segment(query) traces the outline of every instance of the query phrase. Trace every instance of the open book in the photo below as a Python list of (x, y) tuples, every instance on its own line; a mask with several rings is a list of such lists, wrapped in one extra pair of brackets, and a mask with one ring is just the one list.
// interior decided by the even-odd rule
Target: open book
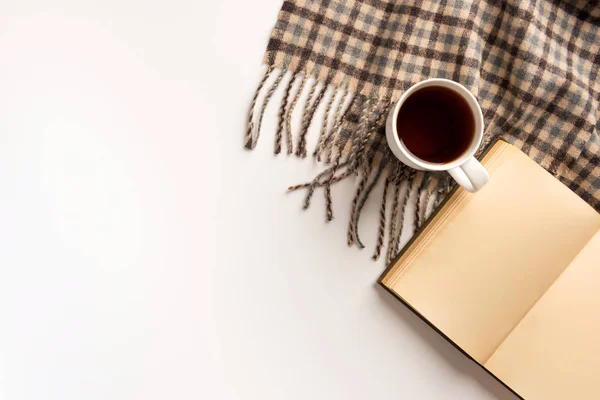
[(380, 283), (461, 350), (491, 373), (517, 395), (528, 400), (600, 399), (600, 214), (515, 147), (499, 140), (481, 160), (490, 174), (490, 182), (474, 195), (459, 188), (454, 191), (380, 278)]

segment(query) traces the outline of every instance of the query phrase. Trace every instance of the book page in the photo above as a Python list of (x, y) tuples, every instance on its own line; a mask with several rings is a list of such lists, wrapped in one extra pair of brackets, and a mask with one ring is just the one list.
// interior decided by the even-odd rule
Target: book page
[(600, 366), (600, 230), (517, 326), (485, 365), (488, 369), (523, 397), (527, 399), (561, 400), (568, 399), (600, 399), (600, 385), (598, 380)]
[(484, 364), (515, 326), (575, 257), (600, 226), (600, 214), (515, 147), (504, 142), (498, 142), (482, 160), (490, 175), (490, 182), (475, 195), (459, 189), (393, 267), (380, 282), (401, 298), (478, 362)]

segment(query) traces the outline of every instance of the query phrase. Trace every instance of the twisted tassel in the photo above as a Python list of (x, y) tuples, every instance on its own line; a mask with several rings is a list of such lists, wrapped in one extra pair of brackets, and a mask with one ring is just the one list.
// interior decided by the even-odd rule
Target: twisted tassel
[[(289, 187), (288, 190), (289, 192), (301, 189), (302, 188), (308, 188), (307, 194), (304, 201), (303, 209), (308, 209), (313, 194), (317, 187), (324, 186), (328, 182), (332, 182), (341, 180), (340, 176), (342, 176), (345, 174), (342, 174), (332, 179), (328, 176), (336, 174), (335, 173), (334, 167), (331, 167), (317, 175), (313, 181)], [(351, 161), (347, 161), (341, 164), (340, 164), (338, 168), (343, 168), (349, 165)], [(322, 178), (327, 177), (327, 181), (323, 181)]]
[(424, 219), (426, 220), (428, 217), (428, 210), (431, 199), (431, 198), (436, 191), (435, 190), (436, 184), (432, 185), (430, 184), (427, 190), (427, 191), (424, 203)]
[(326, 106), (324, 117), (319, 138), (317, 147), (315, 149), (313, 156), (316, 156), (318, 161), (321, 161), (321, 157), (325, 144), (325, 140), (328, 136), (329, 132), (328, 128), (331, 110), (332, 110), (334, 102), (338, 92), (334, 91), (331, 96)]
[(265, 83), (268, 79), (275, 67), (270, 66), (265, 73), (262, 79), (259, 83), (257, 87), (256, 91), (251, 102), (248, 120), (248, 126), (245, 139), (245, 149), (253, 149), (254, 114), (255, 108), (257, 101), (259, 95)]
[(354, 197), (352, 203), (351, 209), (352, 211), (349, 223), (347, 234), (347, 241), (348, 247), (355, 243), (356, 221), (356, 216), (358, 205), (359, 198), (366, 186), (368, 180), (369, 172), (371, 171), (364, 171), (360, 180)]
[[(333, 219), (333, 215), (331, 193), (331, 181), (326, 184), (325, 188), (326, 208), (326, 219), (328, 223)], [(334, 169), (338, 170), (337, 169), (341, 160), (343, 153), (340, 142), (340, 135), (336, 135), (334, 142), (332, 152), (335, 150), (337, 153), (334, 163)], [(355, 144), (363, 142), (361, 141), (357, 141), (352, 143), (352, 149), (350, 153), (351, 157), (353, 155), (359, 154), (359, 152), (355, 150)], [(358, 166), (357, 162), (356, 155), (353, 159), (353, 166)], [(367, 102), (364, 103), (363, 112), (366, 108)], [(354, 170), (356, 168), (350, 168)], [(343, 120), (343, 114), (342, 117)]]
[(406, 215), (406, 209), (413, 187), (415, 180), (413, 176), (409, 176), (408, 181), (408, 185), (404, 199), (401, 211), (400, 218), (398, 233), (398, 237), (395, 243), (395, 247), (394, 251), (396, 255), (399, 251), (400, 239), (404, 228), (404, 224)]
[(307, 81), (307, 75), (305, 75), (302, 80), (300, 86), (293, 99), (287, 112), (286, 119), (287, 122), (286, 127), (287, 152), (289, 154), (293, 153), (293, 145), (292, 134), (291, 121), (294, 109), (302, 93), (304, 88)]
[[(369, 129), (369, 133), (365, 140), (364, 146), (366, 146), (368, 139), (373, 137), (378, 134), (378, 130), (385, 129), (385, 122), (390, 106), (389, 104), (378, 110), (377, 104), (371, 111), (369, 117), (376, 113), (377, 113), (378, 117), (371, 125)], [(360, 154), (362, 154), (362, 160), (361, 158), (362, 165), (367, 165), (371, 162), (369, 158), (372, 153), (365, 151)]]
[(259, 140), (262, 123), (263, 118), (267, 107), (274, 93), (282, 80), (285, 73), (284, 71), (281, 71), (268, 91), (263, 101), (258, 122), (256, 137), (251, 147), (254, 148)]
[[(286, 112), (290, 99), (293, 86), (296, 81), (298, 75), (295, 71), (292, 75), (284, 93), (284, 100), (281, 105), (279, 110), (278, 117), (278, 125), (275, 137), (275, 146), (274, 150), (275, 154), (279, 154), (281, 151), (281, 145), (283, 132), (285, 128), (285, 122)], [(288, 142), (288, 146), (290, 146), (292, 142)]]
[(347, 99), (352, 94), (349, 92), (347, 92), (345, 97), (339, 102), (334, 118), (335, 123), (333, 127), (325, 141), (324, 146), (324, 150), (327, 154), (326, 158), (326, 162), (330, 163), (336, 149), (335, 142), (339, 138), (338, 131), (341, 129), (344, 118), (346, 114), (352, 107), (358, 96), (354, 96), (350, 101), (347, 107), (344, 110), (343, 106)]
[(354, 226), (354, 236), (355, 242), (359, 248), (363, 249), (365, 247), (360, 238), (359, 233), (359, 223), (362, 210), (373, 189), (374, 189), (382, 174), (385, 168), (383, 161), (379, 167), (377, 172), (374, 178), (369, 185), (364, 191), (364, 194), (357, 208)]
[(439, 186), (441, 186), (438, 190), (438, 194), (434, 208), (437, 208), (442, 201), (443, 201), (446, 196), (451, 190), (451, 185), (450, 178), (446, 177), (441, 183)]
[[(367, 187), (355, 213), (354, 232), (354, 238), (355, 242), (361, 249), (365, 247), (360, 238), (359, 231), (359, 223), (362, 210), (367, 200), (380, 178), (387, 164), (385, 156), (379, 163), (378, 170), (371, 184)], [(361, 144), (362, 148), (360, 153), (362, 157), (360, 161), (365, 169), (371, 170), (371, 164), (375, 160), (369, 160), (369, 154), (364, 149), (367, 143), (366, 140)], [(383, 125), (390, 106), (388, 105), (379, 111), (379, 116), (373, 128), (377, 129)], [(377, 132), (371, 130), (371, 135)], [(373, 112), (377, 109), (375, 108)]]
[(380, 219), (377, 238), (375, 249), (372, 259), (375, 261), (379, 259), (383, 245), (385, 237), (386, 220), (387, 202), (387, 197), (388, 191), (390, 184), (390, 180), (389, 175), (385, 180), (380, 211)]
[[(315, 189), (319, 187), (324, 186), (328, 184), (334, 184), (338, 182), (355, 173), (355, 171), (349, 168), (341, 174), (335, 175), (331, 180), (320, 181), (315, 184)], [(314, 181), (304, 183), (288, 187), (288, 191), (294, 191), (305, 188), (309, 187), (314, 184)], [(338, 170), (350, 164), (350, 160), (349, 160), (339, 165)], [(331, 171), (332, 167), (331, 167), (325, 171)]]
[(331, 187), (333, 183), (333, 177), (337, 171), (339, 167), (342, 156), (341, 151), (340, 151), (334, 162), (333, 168), (334, 172), (328, 182), (326, 183), (325, 188), (326, 210), (326, 221), (329, 222), (333, 220), (332, 198), (331, 193)]
[(297, 150), (297, 156), (306, 157), (307, 153), (307, 147), (306, 138), (315, 113), (323, 99), (328, 87), (329, 83), (327, 80), (318, 93), (315, 100), (310, 107), (303, 121), (300, 139)]
[(397, 220), (400, 209), (400, 200), (399, 202), (400, 194), (400, 174), (397, 170), (391, 180), (395, 185), (395, 191), (393, 199), (392, 212), (390, 220), (389, 235), (388, 252), (387, 250), (386, 264), (390, 264), (392, 258), (396, 247), (395, 243), (397, 236), (397, 231), (398, 225)]
[(318, 83), (318, 81), (314, 80), (311, 85), (309, 91), (308, 96), (304, 104), (302, 115), (302, 120), (299, 138), (298, 145), (296, 151), (296, 155), (299, 156), (301, 155), (300, 147), (303, 143), (305, 134), (304, 132), (311, 104), (315, 95)]
[[(364, 172), (363, 176), (359, 183), (357, 190), (352, 203), (352, 211), (349, 223), (347, 241), (349, 246), (356, 242), (360, 248), (364, 248), (363, 242), (358, 241), (357, 226), (359, 211), (359, 207), (358, 203), (361, 196), (365, 190), (371, 171), (371, 166), (366, 160), (365, 150), (370, 136), (368, 128), (376, 109), (376, 104), (371, 108), (371, 99), (368, 99), (363, 106), (363, 110), (368, 110), (362, 120), (358, 132), (359, 138), (357, 148), (353, 154), (354, 158), (353, 162), (358, 171), (358, 167), (362, 162)], [(372, 186), (369, 191), (372, 190)]]
[[(427, 173), (422, 173), (423, 176), (420, 184), (417, 190), (416, 207), (415, 206), (414, 222), (417, 228), (421, 225), (421, 205), (423, 192), (426, 187), (429, 183), (431, 179), (431, 174), (426, 172)], [(426, 205), (425, 208), (426, 210)]]

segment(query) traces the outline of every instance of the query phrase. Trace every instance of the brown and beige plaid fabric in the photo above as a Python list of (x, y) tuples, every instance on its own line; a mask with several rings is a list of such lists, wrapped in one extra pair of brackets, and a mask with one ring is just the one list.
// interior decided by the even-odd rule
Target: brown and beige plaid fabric
[[(385, 113), (406, 88), (422, 80), (434, 77), (452, 79), (466, 86), (478, 98), (484, 113), (486, 129), (484, 144), (499, 136), (516, 145), (600, 212), (600, 139), (598, 132), (600, 89), (600, 6), (597, 1), (553, 0), (466, 1), (462, 0), (413, 1), (409, 0), (285, 0), (269, 42), (265, 58), (268, 69), (253, 101), (246, 141), (247, 148), (255, 147), (265, 107), (280, 83), (287, 82), (279, 110), (279, 124), (275, 137), (275, 152), (280, 153), (284, 136), (288, 153), (306, 156), (306, 136), (317, 108), (323, 107), (325, 114), (315, 156), (330, 162), (330, 167), (313, 181), (290, 189), (307, 188), (306, 208), (316, 188), (325, 187), (328, 220), (331, 216), (330, 186), (345, 177), (360, 174), (349, 227), (348, 243), (361, 245), (357, 228), (360, 211), (377, 180), (382, 177), (386, 183), (381, 215), (381, 224), (375, 257), (379, 256), (385, 232), (389, 231), (388, 258), (398, 251), (398, 237), (403, 230), (404, 212), (409, 197), (417, 200), (416, 223), (421, 223), (429, 206), (442, 198), (452, 184), (446, 176), (412, 171), (398, 164), (388, 151), (383, 132)], [(302, 127), (293, 136), (290, 118), (303, 91), (308, 91), (308, 99), (304, 105)], [(391, 223), (386, 224), (386, 198), (391, 188), (395, 189), (391, 210)], [(261, 107), (255, 107), (261, 90), (267, 92)]]

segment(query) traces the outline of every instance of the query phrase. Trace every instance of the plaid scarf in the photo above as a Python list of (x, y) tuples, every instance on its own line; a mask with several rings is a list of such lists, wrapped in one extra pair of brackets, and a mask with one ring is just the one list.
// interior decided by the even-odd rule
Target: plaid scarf
[[(384, 131), (385, 116), (390, 107), (406, 88), (422, 80), (435, 77), (451, 79), (464, 85), (478, 98), (484, 114), (486, 131), (480, 153), (494, 138), (501, 137), (519, 148), (600, 212), (600, 139), (598, 132), (600, 89), (600, 5), (595, 1), (562, 0), (502, 1), (439, 0), (433, 1), (397, 0), (285, 0), (270, 38), (265, 57), (267, 69), (252, 102), (245, 144), (249, 150), (256, 146), (263, 114), (276, 89), (283, 81), (274, 150), (280, 154), (284, 141), (286, 151), (305, 158), (308, 153), (306, 138), (311, 123), (320, 123), (321, 131), (313, 156), (328, 163), (328, 168), (311, 182), (291, 187), (290, 190), (306, 189), (305, 209), (318, 188), (324, 188), (327, 220), (332, 220), (331, 186), (345, 178), (359, 175), (348, 228), (348, 243), (363, 247), (358, 231), (360, 212), (378, 179), (385, 180), (374, 259), (379, 258), (386, 233), (388, 237), (387, 260), (398, 254), (401, 231), (419, 226), (453, 186), (448, 174), (414, 171), (398, 162), (387, 147)], [(309, 94), (303, 107), (301, 126), (293, 131), (290, 120), (302, 93)], [(405, 227), (405, 211), (409, 201), (416, 201), (414, 227)], [(314, 121), (315, 111), (324, 108), (324, 120)], [(390, 211), (386, 200), (390, 191), (394, 193)]]

